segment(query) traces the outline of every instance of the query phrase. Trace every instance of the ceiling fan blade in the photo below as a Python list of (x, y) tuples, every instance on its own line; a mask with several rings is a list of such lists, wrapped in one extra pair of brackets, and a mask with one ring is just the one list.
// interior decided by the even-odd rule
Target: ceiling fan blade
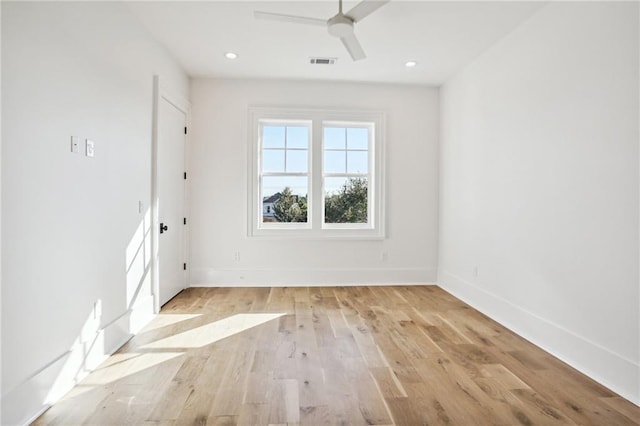
[(366, 56), (360, 44), (355, 35), (356, 34), (351, 34), (341, 38), (340, 39), (354, 61), (357, 61), (366, 58)]
[(273, 13), (268, 12), (254, 11), (254, 17), (257, 19), (261, 19), (303, 24), (311, 25), (322, 26), (326, 27), (327, 21), (322, 19), (290, 15)]
[(345, 15), (351, 18), (354, 22), (358, 22), (375, 11), (382, 6), (389, 2), (389, 0), (363, 0), (346, 13)]

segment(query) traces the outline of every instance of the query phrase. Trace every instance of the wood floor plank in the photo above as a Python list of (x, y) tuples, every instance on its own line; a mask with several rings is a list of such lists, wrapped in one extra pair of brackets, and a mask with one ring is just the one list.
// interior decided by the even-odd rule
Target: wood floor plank
[(637, 406), (636, 406), (627, 400), (618, 396), (613, 397), (601, 398), (601, 400), (612, 408), (619, 413), (627, 417), (631, 421), (638, 420)]
[(197, 378), (194, 383), (194, 392), (189, 396), (176, 420), (176, 424), (183, 424), (204, 425), (207, 423), (216, 395), (219, 390), (218, 386), (212, 386), (211, 383), (221, 383), (226, 369), (226, 363), (220, 353), (216, 352), (210, 356), (202, 367)]
[(321, 406), (300, 406), (300, 424), (317, 425), (332, 425), (337, 424), (331, 414), (331, 411), (327, 405)]
[(379, 391), (385, 399), (392, 398), (407, 398), (408, 396), (406, 391), (403, 386), (393, 372), (389, 367), (382, 367), (378, 368), (368, 368), (375, 381)]
[(189, 288), (164, 305), (160, 315), (36, 421), (35, 425), (125, 424), (158, 425), (388, 425), (640, 425), (640, 408), (599, 384), (435, 286)]
[(179, 369), (176, 373), (167, 389), (163, 394), (163, 398), (157, 403), (153, 411), (149, 414), (148, 419), (153, 421), (172, 420), (177, 419), (186, 404), (188, 404), (188, 400), (195, 392), (194, 386), (199, 374), (208, 360), (208, 356), (191, 356), (186, 358)]

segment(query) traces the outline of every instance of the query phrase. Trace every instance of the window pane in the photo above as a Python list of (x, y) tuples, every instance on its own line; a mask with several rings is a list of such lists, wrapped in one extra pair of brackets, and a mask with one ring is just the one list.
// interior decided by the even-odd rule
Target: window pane
[(324, 151), (324, 163), (323, 168), (326, 173), (346, 173), (346, 151)]
[(285, 148), (285, 126), (279, 126), (263, 125), (262, 146), (264, 148)]
[(262, 182), (263, 205), (262, 206), (262, 222), (307, 222), (307, 203), (308, 181), (308, 177), (263, 177)]
[(348, 149), (368, 149), (368, 128), (347, 128), (347, 145)]
[(368, 173), (368, 151), (347, 151), (347, 173)]
[(287, 148), (301, 148), (306, 149), (308, 148), (309, 130), (307, 127), (296, 126), (294, 127), (286, 127), (287, 143)]
[(343, 178), (332, 177), (324, 179), (325, 191), (325, 223), (368, 223), (368, 183), (366, 178)]
[(286, 171), (294, 173), (306, 173), (308, 170), (308, 150), (287, 150), (287, 160)]
[(328, 177), (324, 179), (324, 189), (325, 197), (332, 195), (337, 194), (343, 191), (345, 183), (349, 180), (345, 177)]
[(345, 128), (325, 127), (323, 141), (324, 149), (346, 149), (346, 137)]
[(279, 150), (263, 150), (262, 163), (262, 172), (285, 172), (285, 150), (277, 149)]

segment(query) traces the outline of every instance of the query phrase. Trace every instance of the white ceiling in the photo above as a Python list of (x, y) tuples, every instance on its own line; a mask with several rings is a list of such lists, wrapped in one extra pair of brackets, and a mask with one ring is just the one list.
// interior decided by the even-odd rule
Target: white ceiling
[[(157, 1), (127, 3), (133, 12), (156, 39), (168, 49), (190, 76), (204, 76), (224, 78), (265, 78), (334, 80), (439, 85), (516, 27), (539, 9), (544, 2), (427, 1), (391, 1), (356, 25), (355, 32), (367, 55), (366, 59), (354, 63), (338, 39), (331, 36), (321, 27), (253, 19), (254, 10), (322, 18), (329, 18), (337, 13), (337, 1), (299, 1)], [(313, 56), (338, 57), (336, 65), (311, 65), (308, 59)], [(238, 58), (232, 61), (223, 56), (228, 50), (238, 54)], [(416, 68), (406, 68), (403, 63), (413, 59), (419, 63)], [(345, 13), (358, 2), (344, 2)]]

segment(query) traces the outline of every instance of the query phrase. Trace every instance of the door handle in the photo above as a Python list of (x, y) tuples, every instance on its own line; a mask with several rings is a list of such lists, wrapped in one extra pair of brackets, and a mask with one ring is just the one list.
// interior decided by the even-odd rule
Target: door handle
[(160, 223), (160, 234), (161, 234), (168, 230), (168, 226), (162, 223)]

